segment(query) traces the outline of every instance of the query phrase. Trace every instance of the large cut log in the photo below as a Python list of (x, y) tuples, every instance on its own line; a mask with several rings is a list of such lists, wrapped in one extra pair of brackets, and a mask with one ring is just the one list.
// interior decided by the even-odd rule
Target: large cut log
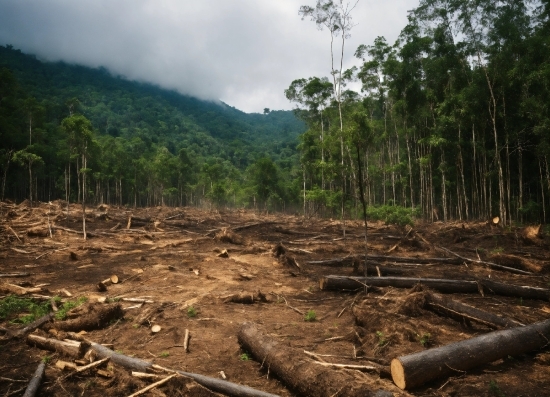
[(27, 344), (38, 347), (42, 349), (60, 353), (62, 355), (74, 358), (79, 358), (83, 356), (86, 344), (82, 342), (72, 341), (61, 341), (56, 339), (46, 338), (35, 334), (31, 334), (27, 336)]
[(457, 319), (476, 322), (494, 329), (515, 327), (524, 325), (511, 319), (498, 316), (492, 313), (487, 312), (454, 300), (438, 294), (433, 294), (427, 293), (425, 307), (437, 313)]
[(455, 374), (505, 357), (520, 355), (546, 346), (550, 338), (550, 319), (526, 326), (491, 332), (480, 336), (443, 346), (396, 358), (391, 363), (391, 373), (395, 384), (402, 389), (410, 389), (420, 386), (429, 381), (450, 374)]
[(478, 285), (476, 281), (468, 280), (454, 280), (442, 279), (420, 278), (394, 277), (371, 277), (367, 278), (361, 277), (351, 277), (331, 275), (320, 278), (320, 290), (354, 290), (363, 288), (365, 284), (369, 286), (384, 287), (392, 286), (398, 288), (411, 288), (420, 283), (428, 287), (442, 292), (453, 293), (473, 293), (478, 292)]
[(44, 374), (45, 368), (45, 363), (41, 362), (38, 366), (36, 370), (23, 395), (23, 397), (34, 397), (36, 394), (41, 384), (42, 378)]
[(479, 291), (486, 293), (489, 292), (499, 295), (531, 299), (550, 300), (550, 290), (543, 288), (524, 286), (511, 285), (487, 279), (479, 280), (464, 280), (421, 278), (395, 277), (350, 277), (344, 276), (331, 275), (320, 278), (320, 290), (357, 290), (365, 285), (379, 287), (411, 288), (418, 284), (422, 284), (432, 289), (446, 293), (475, 293)]
[[(213, 391), (230, 396), (241, 397), (279, 397), (279, 396), (254, 389), (247, 386), (244, 386), (223, 380), (209, 377), (203, 375), (176, 370), (175, 372), (181, 375), (191, 378), (201, 385)], [(101, 358), (110, 357), (112, 363), (119, 365), (127, 369), (135, 371), (144, 372), (148, 369), (153, 368), (153, 364), (144, 360), (123, 355), (115, 352), (108, 348), (96, 343), (90, 342), (94, 352)]]
[(271, 372), (275, 373), (289, 388), (304, 396), (325, 397), (338, 395), (339, 397), (350, 396), (380, 396), (387, 395), (392, 397), (392, 393), (376, 389), (387, 388), (395, 390), (391, 385), (383, 384), (381, 380), (373, 379), (371, 383), (365, 378), (358, 379), (349, 372), (339, 371), (318, 365), (301, 357), (301, 352), (278, 343), (272, 338), (263, 334), (254, 323), (244, 323), (239, 330), (238, 339), (243, 348), (248, 351)]
[(116, 303), (115, 304), (105, 305), (88, 305), (89, 312), (75, 319), (53, 323), (53, 328), (65, 331), (72, 331), (91, 330), (100, 329), (108, 325), (112, 321), (123, 317), (124, 313), (120, 304)]

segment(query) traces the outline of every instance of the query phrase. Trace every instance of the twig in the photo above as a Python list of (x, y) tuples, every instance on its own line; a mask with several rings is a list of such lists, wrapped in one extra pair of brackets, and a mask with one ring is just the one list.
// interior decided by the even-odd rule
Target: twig
[(327, 367), (341, 368), (358, 370), (365, 371), (376, 371), (378, 368), (371, 366), (354, 365), (346, 364), (341, 364), (322, 362), (317, 361), (313, 361), (313, 363)]
[(180, 374), (174, 374), (165, 378), (146, 387), (142, 389), (137, 392), (130, 395), (127, 397), (136, 397), (141, 395), (154, 388), (163, 384), (167, 382), (171, 379), (179, 375)]
[(92, 368), (94, 368), (110, 360), (110, 357), (106, 357), (102, 359), (81, 367), (77, 367), (75, 373), (80, 373)]

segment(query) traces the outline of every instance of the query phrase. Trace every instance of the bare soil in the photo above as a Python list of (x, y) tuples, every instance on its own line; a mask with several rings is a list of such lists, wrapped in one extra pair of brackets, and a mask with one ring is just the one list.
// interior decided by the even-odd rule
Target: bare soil
[[(297, 396), (262, 363), (249, 358), (236, 339), (243, 322), (254, 322), (271, 337), (305, 357), (304, 350), (315, 353), (327, 362), (360, 365), (375, 362), (387, 365), (393, 358), (493, 331), (485, 326), (456, 321), (424, 309), (416, 300), (422, 286), (409, 290), (390, 287), (351, 291), (321, 291), (318, 280), (325, 275), (363, 275), (363, 265), (355, 261), (355, 266), (323, 266), (307, 262), (365, 254), (364, 227), (360, 221), (347, 221), (345, 225), (339, 220), (318, 219), (279, 214), (258, 214), (247, 211), (204, 211), (192, 208), (122, 208), (102, 205), (86, 211), (88, 239), (83, 240), (81, 206), (71, 205), (68, 214), (63, 201), (36, 205), (1, 203), (0, 234), (0, 274), (28, 272), (28, 277), (1, 277), (0, 285), (17, 284), (26, 288), (43, 285), (36, 299), (59, 296), (66, 300), (87, 296), (89, 305), (104, 305), (103, 300), (120, 302), (125, 316), (85, 335), (88, 340), (107, 345), (113, 350), (166, 367), (218, 378), (222, 370), (229, 381), (283, 396)], [(468, 279), (488, 277), (505, 283), (550, 288), (549, 238), (539, 237), (528, 239), (522, 229), (505, 229), (485, 222), (416, 224), (413, 228), (369, 223), (368, 254), (409, 257), (411, 263), (378, 262), (382, 266), (398, 270), (405, 277)], [(139, 390), (151, 382), (133, 378), (126, 369), (110, 366), (111, 377), (103, 377), (94, 372), (71, 376), (54, 365), (57, 360), (71, 359), (27, 345), (24, 340), (10, 339), (0, 344), (0, 396), (21, 395), (41, 359), (49, 358), (39, 396), (123, 396)], [(438, 380), (407, 392), (415, 396), (550, 396), (550, 352), (548, 348), (516, 357), (510, 357)], [(550, 317), (550, 302), (479, 294), (451, 294), (453, 299), (527, 325)], [(532, 271), (531, 275), (514, 274), (478, 264), (417, 264), (415, 258), (450, 257), (438, 247), (443, 247), (464, 257), (483, 260)], [(145, 394), (160, 396), (210, 396), (217, 395), (181, 377)], [(400, 396), (385, 370), (376, 373), (352, 371), (366, 380), (375, 378), (380, 385)], [(100, 292), (96, 284), (118, 275), (118, 284), (105, 283), (106, 291)], [(155, 310), (141, 325), (135, 322), (149, 307)], [(140, 305), (120, 298), (141, 298), (153, 302)], [(183, 343), (186, 328), (191, 336), (187, 353)], [(21, 327), (6, 321), (0, 327), (12, 330)], [(315, 321), (304, 321), (307, 313), (315, 315)], [(153, 334), (151, 326), (160, 325), (161, 331)], [(245, 294), (260, 298), (247, 300)]]

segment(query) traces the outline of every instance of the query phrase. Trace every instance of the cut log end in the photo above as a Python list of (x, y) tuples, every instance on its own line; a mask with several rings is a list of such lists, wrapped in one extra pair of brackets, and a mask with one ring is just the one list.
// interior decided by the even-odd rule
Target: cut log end
[(402, 363), (398, 360), (400, 359), (393, 359), (391, 362), (390, 368), (393, 381), (400, 389), (405, 390), (406, 386), (405, 372)]

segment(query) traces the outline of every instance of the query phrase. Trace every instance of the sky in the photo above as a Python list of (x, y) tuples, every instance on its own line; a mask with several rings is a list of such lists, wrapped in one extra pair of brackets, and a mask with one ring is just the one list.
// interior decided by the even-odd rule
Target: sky
[[(151, 83), (202, 99), (220, 100), (245, 112), (262, 112), (265, 107), (273, 110), (290, 109), (295, 106), (285, 98), (284, 91), (295, 79), (322, 76), (330, 77), (330, 33), (326, 30), (319, 31), (313, 21), (301, 19), (297, 12), (301, 5), (315, 6), (316, 0), (0, 0), (0, 42), (48, 61), (62, 61), (93, 67), (103, 66), (114, 74), (133, 80)], [(392, 45), (407, 22), (407, 11), (417, 7), (419, 0), (360, 0), (352, 14), (355, 25), (345, 46), (344, 69), (360, 63), (352, 56), (360, 44), (372, 44), (376, 36), (383, 36)]]

